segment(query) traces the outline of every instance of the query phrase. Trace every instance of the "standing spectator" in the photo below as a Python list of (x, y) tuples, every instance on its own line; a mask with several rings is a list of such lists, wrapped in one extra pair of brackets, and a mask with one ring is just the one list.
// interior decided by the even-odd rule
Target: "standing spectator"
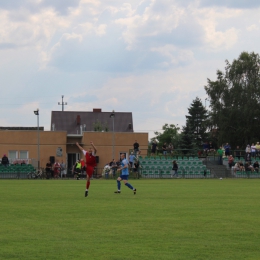
[(247, 153), (251, 153), (251, 148), (249, 144), (246, 146), (245, 152)]
[(239, 158), (237, 159), (240, 160), (241, 153), (240, 148), (241, 147), (237, 146), (235, 152), (235, 157)]
[(109, 165), (109, 163), (107, 163), (104, 168), (104, 170), (105, 178), (108, 179), (109, 178), (109, 174), (111, 169)]
[(59, 163), (58, 160), (54, 163), (53, 169), (54, 171), (54, 178), (58, 178), (60, 173), (60, 170), (61, 168)]
[(115, 178), (117, 169), (117, 162), (116, 164), (115, 159), (113, 159), (110, 164), (110, 166), (112, 170), (112, 174), (113, 178)]
[(151, 152), (151, 156), (154, 156), (155, 155), (158, 148), (157, 146), (157, 142), (154, 140), (152, 143)]
[(228, 159), (228, 163), (230, 170), (232, 167), (233, 165), (234, 167), (234, 159), (232, 155), (229, 155)]
[(136, 139), (135, 142), (133, 145), (135, 156), (139, 151), (139, 144)]
[(132, 151), (129, 157), (129, 161), (130, 167), (131, 170), (133, 167), (134, 161), (136, 158), (134, 154), (133, 153)]
[(140, 164), (139, 166), (139, 160), (136, 159), (134, 162), (134, 171), (136, 178), (140, 179), (139, 178), (139, 168)]
[(230, 151), (231, 147), (227, 142), (226, 145), (224, 147), (225, 152), (225, 156), (229, 156), (230, 155)]
[(178, 179), (178, 165), (176, 161), (176, 160), (173, 161), (173, 165), (172, 169), (173, 173), (172, 178), (175, 174)]
[(249, 144), (248, 144), (245, 151), (246, 152), (245, 157), (245, 161), (247, 161), (251, 162), (251, 148)]
[(65, 177), (66, 179), (66, 165), (63, 161), (63, 159), (60, 164), (61, 174), (61, 178)]
[(48, 180), (51, 176), (52, 178), (52, 172), (51, 174), (52, 170), (52, 165), (50, 161), (49, 160), (46, 164), (46, 168), (45, 169), (46, 173), (46, 177)]
[(255, 146), (256, 146), (256, 155), (257, 157), (260, 153), (260, 144), (258, 141)]
[(252, 143), (251, 148), (251, 157), (255, 158), (256, 154), (256, 145), (255, 147), (254, 143)]
[(169, 143), (168, 148), (168, 153), (171, 155), (173, 152), (173, 147), (172, 143)]
[(165, 142), (162, 147), (163, 155), (166, 156), (167, 154), (167, 143)]
[(9, 165), (9, 160), (7, 156), (6, 155), (5, 153), (2, 158), (2, 165), (6, 167), (7, 166)]
[(219, 149), (217, 151), (219, 164), (222, 165), (223, 164), (222, 159), (223, 155), (223, 151), (222, 147), (219, 147)]

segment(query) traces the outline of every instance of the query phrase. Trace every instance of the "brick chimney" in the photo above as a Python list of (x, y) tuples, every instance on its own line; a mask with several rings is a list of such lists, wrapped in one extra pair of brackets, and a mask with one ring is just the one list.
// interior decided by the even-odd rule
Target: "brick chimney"
[(102, 112), (102, 109), (100, 108), (93, 108), (93, 112)]
[(81, 123), (81, 119), (80, 115), (77, 115), (76, 122), (77, 125), (80, 125)]

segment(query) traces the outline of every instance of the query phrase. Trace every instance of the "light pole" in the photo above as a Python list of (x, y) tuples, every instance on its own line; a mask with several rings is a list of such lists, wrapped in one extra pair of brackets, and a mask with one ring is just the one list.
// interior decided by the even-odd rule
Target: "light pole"
[(115, 140), (114, 133), (114, 120), (115, 114), (114, 109), (110, 115), (110, 119), (111, 117), (113, 121), (112, 120), (113, 126), (113, 158), (111, 159), (115, 159), (115, 158), (114, 154), (115, 156), (114, 151)]
[(40, 156), (39, 141), (39, 109), (38, 109), (34, 111), (34, 114), (37, 115), (37, 126), (38, 140), (38, 162), (37, 167), (38, 165), (38, 172), (40, 169)]

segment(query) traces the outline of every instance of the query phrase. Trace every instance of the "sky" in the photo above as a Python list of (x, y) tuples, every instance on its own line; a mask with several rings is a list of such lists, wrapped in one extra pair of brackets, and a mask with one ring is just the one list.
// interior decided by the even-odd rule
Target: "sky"
[(51, 111), (62, 110), (61, 101), (67, 102), (64, 111), (91, 111), (95, 108), (100, 108), (105, 112), (132, 112), (134, 132), (149, 132), (149, 138), (154, 137), (154, 131), (161, 131), (163, 124), (185, 125), (188, 108), (197, 96), (208, 109), (207, 97), (204, 87), (207, 83), (207, 79), (216, 80), (216, 70), (225, 70), (225, 60), (234, 61), (242, 51), (259, 53), (260, 43), (260, 0), (252, 0), (112, 0), (9, 0), (0, 2), (0, 86), (1, 90), (0, 101), (0, 126), (37, 126), (37, 118), (33, 112), (39, 107), (40, 114), (39, 118), (40, 126), (44, 126), (45, 130), (50, 131)]

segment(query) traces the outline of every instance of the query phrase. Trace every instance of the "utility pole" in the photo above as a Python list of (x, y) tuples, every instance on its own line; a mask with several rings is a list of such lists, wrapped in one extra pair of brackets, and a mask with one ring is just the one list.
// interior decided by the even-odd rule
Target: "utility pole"
[(67, 105), (67, 102), (63, 102), (63, 99), (64, 95), (62, 95), (62, 102), (60, 102), (62, 103), (58, 102), (58, 105), (62, 105), (62, 111), (64, 111), (64, 105)]
[(38, 163), (37, 164), (38, 168), (38, 172), (39, 174), (40, 166), (40, 148), (39, 133), (39, 109), (38, 109), (34, 111), (34, 114), (37, 115), (37, 130), (38, 136), (37, 140), (38, 138), (38, 143), (37, 147), (38, 147), (37, 155), (38, 159), (37, 158)]
[(111, 117), (113, 121), (112, 120), (113, 126), (113, 142), (112, 146), (113, 150), (112, 151), (113, 155), (113, 159), (115, 159), (115, 137), (114, 124), (115, 112), (114, 109), (110, 115), (110, 119)]

